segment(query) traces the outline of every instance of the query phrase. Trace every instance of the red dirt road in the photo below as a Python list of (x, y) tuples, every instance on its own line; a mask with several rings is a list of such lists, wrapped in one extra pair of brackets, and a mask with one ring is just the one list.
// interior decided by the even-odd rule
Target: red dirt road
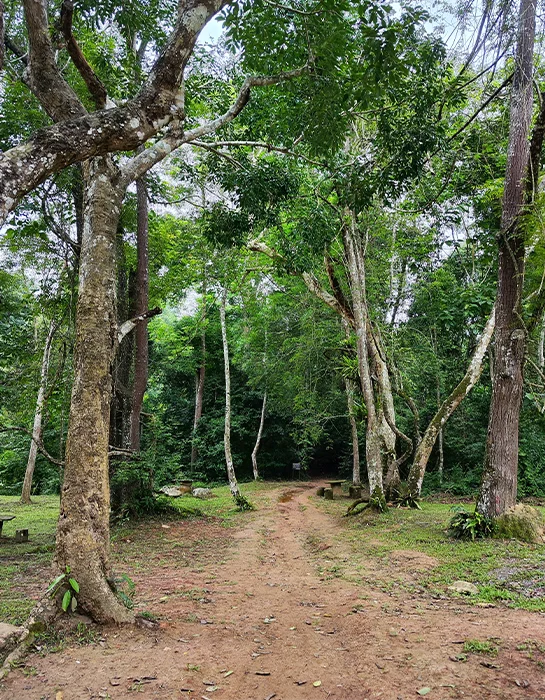
[[(315, 487), (271, 491), (271, 505), (256, 512), (237, 533), (225, 560), (225, 547), (198, 569), (163, 568), (137, 578), (139, 599), (145, 599), (147, 608), (161, 613), (162, 624), (159, 629), (106, 629), (100, 644), (66, 648), (61, 653), (29, 657), (30, 676), (16, 669), (0, 688), (0, 700), (160, 700), (191, 698), (210, 700), (376, 700), (405, 700), (425, 696), (431, 700), (466, 698), (473, 700), (545, 700), (545, 654), (537, 650), (532, 654), (515, 647), (529, 640), (545, 644), (545, 616), (501, 607), (490, 609), (474, 607), (452, 599), (435, 601), (426, 596), (390, 595), (336, 578), (320, 576), (319, 561), (343, 559), (342, 546), (334, 537), (337, 525), (309, 499)], [(498, 657), (469, 654), (465, 662), (456, 661), (465, 639), (499, 638)], [(207, 521), (171, 525), (169, 532), (182, 537), (219, 528)], [(318, 554), (308, 543), (318, 541), (333, 543)], [(412, 553), (405, 553), (409, 567)]]

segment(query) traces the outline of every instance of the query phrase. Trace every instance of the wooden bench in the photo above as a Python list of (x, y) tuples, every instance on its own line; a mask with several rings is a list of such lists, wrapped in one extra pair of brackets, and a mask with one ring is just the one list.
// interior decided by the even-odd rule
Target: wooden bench
[(6, 522), (13, 520), (16, 516), (12, 515), (0, 515), (0, 537), (2, 534), (3, 523)]

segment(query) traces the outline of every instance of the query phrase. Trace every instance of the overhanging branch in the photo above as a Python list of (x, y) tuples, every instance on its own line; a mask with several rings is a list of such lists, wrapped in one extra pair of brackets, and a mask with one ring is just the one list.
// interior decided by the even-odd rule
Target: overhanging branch
[(156, 307), (133, 318), (129, 319), (119, 326), (117, 335), (118, 343), (121, 343), (125, 336), (133, 330), (138, 323), (142, 322), (162, 313), (162, 308)]
[(255, 87), (271, 86), (301, 76), (309, 69), (306, 65), (300, 68), (271, 76), (253, 76), (246, 78), (235, 101), (225, 113), (214, 119), (186, 132), (182, 131), (177, 123), (172, 130), (165, 137), (150, 148), (145, 150), (132, 159), (122, 168), (121, 175), (122, 186), (126, 186), (143, 175), (156, 164), (162, 160), (174, 150), (183, 145), (197, 140), (201, 137), (214, 132), (232, 121), (244, 108), (248, 104), (251, 94), (251, 90)]
[(102, 108), (107, 104), (107, 94), (106, 89), (102, 82), (94, 72), (80, 48), (72, 32), (73, 10), (73, 4), (71, 0), (63, 0), (60, 17), (60, 28), (66, 43), (66, 48), (74, 64), (84, 81), (98, 110)]
[(44, 446), (42, 441), (34, 437), (31, 431), (21, 426), (8, 426), (0, 425), (0, 432), (8, 432), (13, 431), (26, 433), (36, 445), (39, 451), (51, 462), (59, 466), (64, 466), (64, 461), (55, 458), (50, 455)]

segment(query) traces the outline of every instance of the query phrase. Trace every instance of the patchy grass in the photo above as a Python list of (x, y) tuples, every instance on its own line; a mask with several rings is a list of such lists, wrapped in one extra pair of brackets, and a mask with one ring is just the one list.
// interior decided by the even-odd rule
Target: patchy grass
[[(0, 515), (16, 515), (14, 520), (4, 523), (2, 535), (0, 539), (0, 620), (17, 624), (22, 623), (27, 617), (34, 603), (34, 599), (43, 591), (45, 582), (51, 578), (50, 565), (54, 549), (55, 532), (59, 509), (59, 499), (55, 496), (45, 496), (33, 497), (32, 505), (20, 505), (18, 496), (0, 496)], [(15, 529), (29, 529), (29, 541), (25, 543), (15, 543)]]
[[(218, 498), (202, 500), (187, 496), (176, 499), (168, 499), (175, 510), (165, 517), (144, 521), (131, 521), (112, 527), (112, 553), (114, 566), (122, 571), (127, 570), (133, 575), (141, 571), (175, 565), (197, 567), (213, 555), (217, 560), (226, 552), (231, 541), (229, 530), (255, 516), (251, 512), (239, 513), (227, 486), (213, 489)], [(4, 523), (0, 546), (0, 621), (21, 624), (27, 617), (36, 599), (42, 594), (53, 575), (51, 567), (55, 544), (55, 533), (59, 510), (59, 496), (34, 496), (32, 505), (20, 505), (18, 496), (0, 496), (0, 514), (16, 516), (14, 520)], [(258, 482), (241, 485), (241, 490), (258, 509), (270, 502), (270, 491), (279, 484)], [(191, 535), (187, 538), (182, 523), (195, 522), (194, 533), (199, 531), (198, 523), (204, 518), (212, 519), (217, 528), (213, 527), (209, 537)], [(28, 528), (30, 540), (26, 543), (15, 543), (15, 529)]]
[(464, 642), (463, 650), (466, 654), (469, 653), (489, 655), (494, 657), (497, 656), (499, 649), (494, 640), (487, 640), (469, 639)]
[[(436, 597), (446, 596), (448, 586), (457, 580), (467, 580), (478, 586), (479, 594), (466, 600), (477, 603), (505, 603), (510, 607), (531, 610), (545, 611), (545, 545), (527, 544), (512, 540), (488, 539), (462, 542), (449, 537), (446, 530), (452, 514), (451, 504), (422, 502), (422, 511), (392, 508), (387, 512), (379, 515), (366, 513), (341, 519), (351, 501), (346, 500), (328, 501), (315, 497), (315, 504), (333, 516), (337, 516), (343, 527), (342, 539), (349, 543), (353, 556), (343, 567), (347, 578), (354, 581), (354, 573), (358, 572), (360, 581), (367, 585), (376, 586), (391, 593), (396, 591), (426, 592)], [(416, 555), (414, 566), (400, 566), (400, 552), (420, 553), (428, 558), (422, 567)], [(339, 563), (335, 561), (333, 576), (339, 577)]]

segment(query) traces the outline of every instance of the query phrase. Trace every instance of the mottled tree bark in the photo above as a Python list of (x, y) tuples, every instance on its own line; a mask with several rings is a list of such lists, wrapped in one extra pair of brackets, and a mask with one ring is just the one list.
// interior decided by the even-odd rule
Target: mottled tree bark
[(25, 504), (31, 504), (31, 490), (38, 448), (38, 444), (41, 440), (42, 424), (42, 418), (46, 392), (51, 350), (54, 335), (57, 329), (57, 323), (52, 319), (49, 329), (44, 348), (41, 370), (41, 376), (37, 399), (33, 426), (32, 437), (22, 490), (21, 502)]
[(359, 373), (362, 389), (363, 398), (367, 413), (366, 432), (366, 461), (370, 492), (377, 492), (383, 493), (382, 437), (380, 433), (380, 424), (376, 409), (370, 367), (367, 331), (368, 319), (366, 299), (365, 271), (363, 250), (357, 234), (354, 216), (350, 211), (349, 216), (350, 220), (343, 228), (343, 241), (347, 262), (347, 271), (351, 292)]
[(236, 498), (240, 493), (235, 473), (231, 449), (231, 392), (230, 373), (229, 354), (226, 323), (226, 311), (227, 289), (222, 292), (220, 303), (220, 318), (224, 359), (225, 385), (225, 413), (224, 436), (224, 447), (227, 472), (231, 494)]
[(108, 582), (111, 576), (109, 560), (109, 522), (110, 500), (108, 470), (109, 415), (112, 385), (111, 368), (117, 344), (115, 239), (121, 204), (121, 194), (111, 183), (117, 178), (117, 170), (110, 157), (99, 157), (84, 163), (84, 226), (80, 270), (80, 284), (76, 320), (76, 337), (74, 353), (74, 378), (66, 452), (66, 461), (57, 534), (56, 558), (60, 569), (70, 566), (72, 576), (78, 581), (80, 588), (78, 599), (81, 608), (101, 623), (133, 621), (133, 614), (119, 603)]
[(481, 491), (477, 503), (477, 511), (488, 517), (497, 517), (515, 504), (517, 495), (519, 420), (523, 389), (523, 369), (526, 346), (526, 330), (522, 315), (522, 294), (524, 278), (525, 247), (522, 217), (527, 199), (528, 167), (530, 152), (529, 138), (532, 115), (533, 64), (536, 12), (536, 0), (521, 0), (515, 69), (511, 97), (509, 141), (500, 235), (498, 242), (498, 284), (496, 300), (495, 362), (494, 377)]

